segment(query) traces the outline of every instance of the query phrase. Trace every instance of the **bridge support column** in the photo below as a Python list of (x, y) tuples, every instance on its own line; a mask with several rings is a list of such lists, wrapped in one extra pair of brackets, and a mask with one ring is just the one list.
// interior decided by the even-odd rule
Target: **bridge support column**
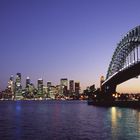
[(111, 100), (113, 100), (112, 96), (115, 92), (116, 94), (116, 85), (114, 84), (110, 84), (112, 85), (104, 85), (102, 88), (102, 93), (101, 91), (102, 96), (101, 96), (103, 100), (113, 101)]

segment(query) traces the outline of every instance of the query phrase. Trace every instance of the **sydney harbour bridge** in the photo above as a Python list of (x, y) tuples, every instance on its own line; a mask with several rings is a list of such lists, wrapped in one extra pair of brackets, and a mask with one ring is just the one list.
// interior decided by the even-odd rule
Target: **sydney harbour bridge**
[(138, 76), (139, 74), (140, 76), (140, 26), (138, 26), (134, 28), (127, 33), (126, 34), (120, 41), (117, 45), (117, 46), (112, 57), (107, 73), (105, 81), (102, 83), (101, 88), (102, 92), (107, 95), (110, 95), (117, 91), (116, 90), (117, 85), (122, 83), (130, 79)]

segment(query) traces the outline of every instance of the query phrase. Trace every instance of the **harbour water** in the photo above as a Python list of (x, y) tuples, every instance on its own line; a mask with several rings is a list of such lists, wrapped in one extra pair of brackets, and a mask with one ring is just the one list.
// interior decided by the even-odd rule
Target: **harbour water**
[(0, 101), (0, 140), (130, 140), (136, 140), (140, 139), (140, 110), (138, 109), (127, 108), (111, 107), (101, 107), (89, 106), (86, 101)]

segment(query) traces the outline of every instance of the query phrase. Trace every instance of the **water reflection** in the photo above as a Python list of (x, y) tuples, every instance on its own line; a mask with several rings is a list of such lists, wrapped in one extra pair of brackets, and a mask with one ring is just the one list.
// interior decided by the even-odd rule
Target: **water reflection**
[(112, 132), (114, 138), (112, 139), (114, 139), (117, 133), (116, 129), (117, 131), (116, 126), (117, 128), (117, 112), (115, 107), (112, 107), (111, 110), (111, 126), (112, 124), (111, 128)]
[(119, 123), (120, 121), (122, 116), (122, 112), (117, 108), (116, 107), (112, 107), (111, 110), (111, 114), (110, 112), (111, 118), (111, 124), (112, 136), (114, 140), (119, 132), (120, 134)]
[(112, 107), (111, 110), (111, 114), (112, 126), (115, 127), (116, 127), (117, 114), (116, 108), (114, 107)]
[(113, 107), (111, 108), (110, 109), (110, 115), (111, 125), (112, 139), (122, 139), (126, 138), (129, 139), (138, 140), (140, 137), (140, 110), (128, 108), (123, 108)]
[(16, 104), (16, 113), (19, 114), (20, 114), (21, 108), (21, 104), (22, 103), (18, 102)]
[(97, 107), (93, 106), (89, 106), (85, 103), (77, 101), (72, 101), (68, 102), (64, 101), (50, 101), (52, 102), (46, 101), (39, 102), (31, 101), (20, 101), (15, 102), (0, 102), (0, 118), (1, 122), (0, 133), (0, 140), (4, 138), (7, 140), (20, 140), (20, 139), (24, 140), (28, 140), (32, 139), (39, 140), (39, 139), (44, 140), (72, 140), (87, 139), (92, 140), (97, 139), (102, 140), (127, 140), (131, 139), (136, 140), (140, 139), (140, 110), (134, 109), (113, 107), (109, 108)]
[(140, 136), (140, 110), (133, 110), (133, 115), (135, 116), (137, 124), (137, 131), (139, 134)]
[(16, 101), (15, 107), (16, 115), (15, 119), (16, 121), (16, 130), (15, 133), (16, 131), (15, 135), (16, 139), (20, 139), (21, 137), (21, 102), (20, 101)]

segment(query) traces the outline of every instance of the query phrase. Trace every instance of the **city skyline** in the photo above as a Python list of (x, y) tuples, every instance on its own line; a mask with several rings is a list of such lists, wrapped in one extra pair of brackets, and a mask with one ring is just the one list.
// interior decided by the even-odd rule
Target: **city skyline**
[[(67, 80), (67, 82), (71, 82), (71, 81), (75, 83), (80, 83), (80, 81), (79, 80), (69, 79), (65, 77), (59, 79), (58, 83), (54, 83), (51, 81), (47, 81), (45, 78), (41, 77), (35, 80), (36, 81), (31, 81), (33, 80), (29, 77), (31, 76), (25, 76), (24, 78), (22, 74), (18, 72), (17, 74), (12, 74), (10, 75), (8, 80), (7, 83), (6, 87), (4, 87), (5, 89), (3, 89), (4, 92), (6, 88), (8, 87), (9, 81), (9, 80), (13, 79), (11, 80), (14, 81), (16, 84), (17, 75), (21, 75), (19, 76), (20, 78), (20, 83), (23, 88), (25, 88), (27, 85), (27, 83), (33, 84), (36, 88), (38, 85), (38, 80), (42, 80), (45, 81), (43, 85), (44, 86), (53, 85), (51, 86), (56, 86), (61, 85), (61, 80)], [(70, 86), (70, 85), (67, 85), (69, 90)], [(0, 93), (2, 90), (2, 89), (0, 89)], [(91, 86), (90, 84), (89, 86)]]
[[(118, 43), (123, 35), (134, 27), (140, 24), (140, 19), (138, 19), (137, 14), (139, 11), (139, 6), (140, 2), (137, 0), (135, 2), (128, 0), (120, 1), (122, 0), (115, 1), (109, 0), (105, 1), (101, 0), (73, 0), (69, 1), (61, 0), (33, 0), (26, 0), (22, 1), (14, 0), (13, 1), (7, 0), (0, 1), (0, 7), (1, 28), (0, 43), (1, 49), (0, 58), (1, 62), (0, 85), (0, 89), (5, 89), (10, 75), (19, 72), (23, 73), (23, 77), (29, 76), (36, 85), (36, 79), (43, 77), (45, 84), (48, 80), (55, 84), (63, 77), (67, 77), (69, 79), (78, 79), (81, 83), (82, 89), (94, 84), (99, 88), (100, 78), (103, 74), (105, 78), (109, 64), (114, 51)], [(136, 79), (133, 79), (128, 82), (126, 82), (119, 87), (118, 91), (140, 92), (139, 83), (140, 85), (140, 78)]]
[[(17, 81), (18, 85), (20, 82), (20, 86), (24, 87), (23, 88), (27, 87), (28, 84), (33, 84), (36, 88), (38, 85), (38, 81), (45, 81), (43, 77), (36, 79), (36, 80), (35, 84), (30, 77), (30, 76), (23, 77), (23, 76), (22, 74), (18, 72), (18, 73), (10, 75), (8, 80), (7, 83), (7, 84), (5, 88), (7, 88), (9, 83), (9, 79), (10, 80), (16, 83), (18, 77), (18, 83)], [(75, 83), (80, 83), (80, 81), (72, 79), (69, 79), (65, 77), (66, 78), (62, 77), (64, 78), (59, 79), (59, 82), (55, 84), (51, 81), (43, 82), (43, 86), (57, 86), (62, 84), (63, 86), (63, 84), (69, 88), (67, 89), (70, 89), (70, 85), (68, 83), (72, 82), (71, 81)]]
[(37, 79), (37, 85), (34, 85), (34, 84), (30, 78), (31, 77), (27, 77), (25, 83), (25, 84), (23, 87), (22, 80), (22, 75), (21, 73), (17, 73), (15, 76), (11, 75), (8, 82), (7, 86), (4, 91), (0, 91), (0, 99), (2, 100), (6, 99), (7, 100), (25, 100), (29, 99), (40, 100), (49, 100), (53, 99), (60, 100), (72, 100), (87, 99), (87, 92), (85, 92), (81, 91), (80, 84), (81, 83), (73, 80), (69, 80), (66, 78), (61, 78), (59, 83), (56, 85), (52, 84), (49, 80), (47, 83), (42, 82), (45, 81), (41, 78)]

